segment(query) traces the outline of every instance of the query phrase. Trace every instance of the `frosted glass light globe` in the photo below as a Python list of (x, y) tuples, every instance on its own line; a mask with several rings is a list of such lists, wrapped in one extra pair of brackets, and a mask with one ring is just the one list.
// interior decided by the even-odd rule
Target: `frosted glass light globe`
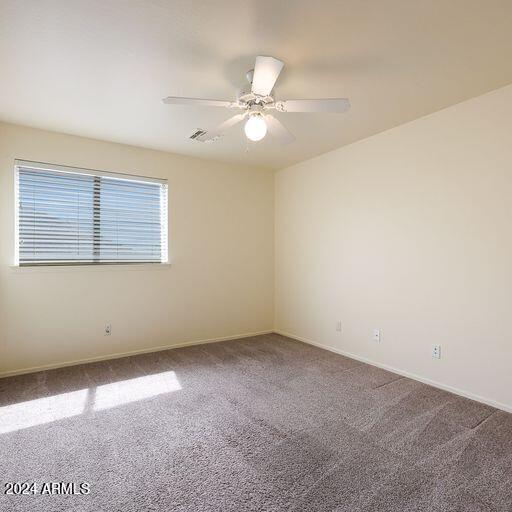
[(264, 138), (267, 132), (267, 126), (263, 116), (259, 115), (251, 115), (245, 124), (244, 130), (247, 137), (249, 139), (252, 141), (258, 141)]

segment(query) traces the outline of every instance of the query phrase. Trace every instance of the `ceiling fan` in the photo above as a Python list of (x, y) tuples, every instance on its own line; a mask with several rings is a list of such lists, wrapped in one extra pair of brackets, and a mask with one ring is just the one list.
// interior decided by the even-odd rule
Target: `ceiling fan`
[(161, 101), (167, 104), (177, 104), (197, 106), (223, 107), (233, 109), (239, 109), (243, 111), (226, 120), (216, 128), (210, 131), (199, 130), (190, 138), (204, 142), (211, 142), (222, 136), (227, 130), (245, 120), (244, 132), (250, 141), (258, 141), (264, 138), (268, 129), (269, 133), (284, 145), (292, 142), (296, 139), (287, 128), (275, 117), (271, 113), (273, 109), (282, 112), (325, 112), (342, 113), (347, 111), (350, 107), (349, 99), (343, 98), (293, 100), (276, 101), (272, 94), (274, 86), (284, 66), (283, 62), (273, 57), (267, 56), (257, 56), (254, 69), (247, 72), (246, 76), (251, 86), (250, 92), (242, 91), (236, 101), (218, 100), (169, 96)]

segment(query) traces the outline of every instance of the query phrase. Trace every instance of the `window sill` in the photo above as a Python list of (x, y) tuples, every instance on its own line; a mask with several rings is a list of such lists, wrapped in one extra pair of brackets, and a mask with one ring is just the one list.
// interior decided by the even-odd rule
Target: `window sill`
[(129, 271), (157, 271), (166, 270), (171, 267), (171, 263), (136, 263), (132, 264), (129, 263), (125, 264), (86, 265), (42, 265), (26, 266), (10, 265), (9, 269), (16, 273), (50, 273), (73, 272), (108, 272), (112, 271), (116, 272)]

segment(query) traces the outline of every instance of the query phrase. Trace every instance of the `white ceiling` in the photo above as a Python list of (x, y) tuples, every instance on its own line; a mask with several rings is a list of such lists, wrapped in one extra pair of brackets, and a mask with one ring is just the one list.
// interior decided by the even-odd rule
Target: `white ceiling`
[[(0, 0), (0, 119), (58, 131), (221, 160), (275, 168), (283, 167), (354, 141), (512, 82), (512, 2), (508, 0), (232, 0)], [(278, 56), (286, 66), (274, 91), (277, 98), (349, 97), (353, 108), (346, 114), (276, 114), (297, 137), (296, 143), (283, 147), (268, 137), (261, 142), (248, 145), (239, 125), (214, 145), (195, 142), (186, 138), (197, 128), (213, 128), (233, 113), (228, 110), (164, 105), (160, 99), (170, 94), (232, 100), (258, 54)]]

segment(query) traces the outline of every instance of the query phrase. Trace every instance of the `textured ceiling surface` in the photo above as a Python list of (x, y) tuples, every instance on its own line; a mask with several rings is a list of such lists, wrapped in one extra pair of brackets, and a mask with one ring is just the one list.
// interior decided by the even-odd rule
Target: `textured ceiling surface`
[[(0, 120), (90, 137), (182, 153), (221, 161), (238, 162), (275, 169), (290, 165), (512, 82), (512, 2), (508, 0), (379, 0), (257, 0), (192, 1), (188, 0), (0, 0)], [(206, 144), (187, 139), (196, 128), (212, 129), (233, 113), (225, 109), (162, 105), (161, 99), (169, 94), (233, 100), (237, 90), (247, 85), (245, 74), (258, 54), (276, 56), (286, 63), (274, 94), (279, 99), (335, 97), (349, 97), (353, 106), (347, 114), (276, 114), (297, 137), (296, 143), (283, 147), (269, 137), (258, 143), (247, 143), (241, 126), (235, 127), (216, 143)]]

